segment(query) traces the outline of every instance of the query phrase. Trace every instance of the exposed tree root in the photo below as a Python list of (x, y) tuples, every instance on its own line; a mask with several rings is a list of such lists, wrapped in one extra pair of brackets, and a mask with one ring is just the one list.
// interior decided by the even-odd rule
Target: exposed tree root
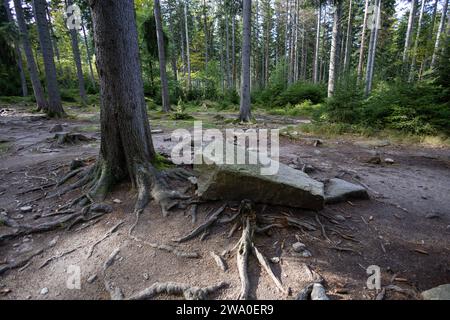
[(220, 215), (225, 209), (227, 206), (227, 204), (224, 204), (218, 209), (203, 223), (186, 235), (182, 237), (177, 239), (173, 239), (174, 242), (178, 242), (179, 243), (184, 242), (190, 240), (195, 237), (204, 232), (215, 222), (216, 222)]
[(224, 260), (223, 260), (221, 256), (217, 255), (215, 252), (211, 251), (210, 254), (211, 256), (214, 260), (217, 265), (223, 272), (227, 271), (228, 268)]
[(116, 259), (116, 258), (120, 251), (120, 247), (119, 247), (112, 251), (112, 252), (108, 258), (103, 265), (103, 269), (102, 272), (104, 280), (104, 284), (106, 291), (110, 294), (111, 300), (122, 300), (124, 297), (122, 290), (118, 287), (114, 285), (108, 280), (107, 275), (107, 269), (113, 265)]
[(101, 242), (110, 236), (117, 231), (120, 226), (125, 222), (121, 221), (114, 226), (107, 232), (105, 234), (103, 237), (93, 243), (90, 247), (88, 251), (87, 258), (91, 257), (92, 254), (96, 246)]
[(142, 300), (149, 299), (157, 295), (163, 294), (176, 295), (182, 295), (187, 300), (203, 300), (208, 299), (209, 295), (228, 285), (224, 281), (216, 285), (202, 288), (189, 285), (171, 282), (159, 283), (158, 281), (148, 288), (143, 290), (134, 296), (130, 297), (130, 300)]
[(237, 266), (241, 283), (241, 289), (238, 297), (240, 300), (244, 300), (248, 299), (249, 292), (250, 286), (247, 270), (248, 266), (248, 258), (251, 251), (252, 242), (253, 234), (252, 224), (250, 222), (250, 217), (245, 217), (245, 220), (242, 235), (238, 245), (237, 254)]
[(133, 232), (138, 223), (140, 215), (142, 214), (142, 211), (137, 211), (136, 214), (136, 219), (132, 226), (130, 228), (128, 233), (130, 238), (135, 241), (146, 245), (151, 247), (155, 249), (162, 250), (167, 252), (172, 253), (178, 257), (183, 258), (198, 258), (201, 256), (196, 252), (188, 252), (181, 250), (178, 249), (170, 245), (164, 244), (160, 244), (152, 242), (147, 241), (139, 238), (133, 235)]
[(43, 263), (39, 266), (39, 269), (41, 269), (48, 265), (51, 262), (74, 252), (84, 246), (85, 245), (81, 245), (74, 248), (61, 253), (57, 255), (53, 256), (49, 258)]
[(52, 220), (35, 225), (23, 224), (19, 224), (14, 220), (4, 216), (0, 216), (0, 223), (15, 229), (13, 233), (0, 236), (0, 241), (16, 238), (16, 237), (30, 234), (44, 232), (65, 227), (69, 229), (78, 223), (85, 222), (99, 218), (105, 214), (110, 212), (105, 205), (99, 204), (94, 204), (76, 212), (62, 216)]
[(12, 262), (7, 264), (0, 267), (0, 275), (1, 275), (10, 270), (23, 267), (27, 265), (34, 257), (43, 253), (45, 249), (41, 248), (33, 252), (22, 257), (20, 257)]

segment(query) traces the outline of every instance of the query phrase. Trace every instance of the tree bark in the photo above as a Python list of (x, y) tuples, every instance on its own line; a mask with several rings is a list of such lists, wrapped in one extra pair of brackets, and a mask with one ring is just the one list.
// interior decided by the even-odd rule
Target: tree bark
[[(20, 76), (21, 82), (22, 92), (22, 96), (24, 97), (28, 96), (28, 91), (26, 79), (24, 70), (23, 66), (23, 62), (22, 55), (18, 39), (14, 39), (13, 45), (14, 45), (15, 52), (17, 65)], [(4, 0), (4, 5), (7, 17), (8, 22), (13, 23), (14, 23), (14, 21), (9, 5), (9, 0)]]
[(239, 117), (240, 121), (244, 122), (248, 122), (251, 120), (250, 81), (250, 65), (251, 43), (251, 0), (243, 0), (243, 18), (242, 41), (242, 81), (241, 86), (240, 109), (240, 113)]
[(314, 56), (313, 77), (313, 83), (317, 83), (318, 82), (319, 74), (318, 75), (319, 67), (319, 49), (320, 41), (321, 23), (321, 19), (322, 7), (320, 1), (319, 2), (319, 6), (317, 10), (317, 19), (316, 30), (315, 49)]
[(30, 41), (27, 28), (24, 17), (23, 12), (21, 0), (14, 0), (14, 5), (20, 34), (20, 38), (23, 46), (31, 81), (38, 109), (39, 110), (43, 110), (47, 109), (47, 102), (44, 95), (44, 91), (41, 83), (39, 77), (38, 71), (34, 57)]
[(411, 0), (410, 12), (408, 21), (408, 25), (405, 38), (405, 42), (402, 59), (403, 65), (405, 68), (407, 63), (409, 55), (409, 51), (414, 25), (414, 21), (416, 9), (417, 0)]
[(333, 26), (332, 33), (332, 39), (330, 53), (329, 64), (328, 87), (327, 93), (328, 97), (332, 97), (334, 93), (335, 89), (335, 83), (337, 71), (338, 54), (339, 50), (338, 45), (339, 47), (340, 30), (339, 25), (340, 17), (341, 19), (342, 1), (340, 0), (334, 0)]
[(366, 81), (365, 94), (367, 97), (370, 93), (372, 88), (372, 83), (374, 67), (375, 56), (377, 43), (378, 31), (378, 27), (380, 23), (381, 7), (381, 0), (376, 0), (375, 10), (373, 18), (373, 22), (372, 26), (369, 46), (367, 66), (366, 75)]
[(159, 64), (161, 84), (162, 108), (164, 112), (169, 112), (170, 110), (169, 92), (168, 87), (168, 83), (166, 71), (166, 61), (164, 43), (161, 14), (160, 4), (160, 0), (154, 0), (154, 12), (156, 27), (157, 38), (158, 48)]
[(415, 77), (416, 67), (417, 51), (420, 38), (421, 34), (422, 24), (422, 22), (424, 11), (426, 0), (422, 0), (422, 2), (419, 16), (418, 25), (416, 36), (413, 49), (412, 55), (412, 59), (408, 81), (409, 82), (413, 81)]
[(33, 0), (33, 9), (37, 25), (40, 45), (44, 61), (45, 74), (47, 87), (48, 101), (48, 106), (45, 112), (50, 116), (63, 116), (64, 112), (61, 101), (58, 82), (57, 81), (56, 69), (54, 61), (54, 57), (52, 44), (49, 29), (49, 25), (46, 16), (46, 0)]
[[(69, 33), (71, 38), (71, 43), (74, 61), (76, 66), (78, 82), (79, 90), (80, 97), (83, 105), (87, 105), (87, 97), (86, 93), (84, 77), (82, 68), (81, 57), (79, 48), (78, 37), (78, 30), (74, 29), (69, 29)], [(71, 0), (67, 0), (67, 6), (71, 6), (74, 2)]]
[(190, 57), (190, 53), (189, 34), (188, 28), (187, 13), (187, 4), (185, 0), (184, 5), (184, 17), (185, 23), (186, 51), (187, 64), (188, 82), (188, 87), (190, 91), (191, 89), (191, 72)]
[(349, 5), (348, 19), (347, 23), (346, 40), (345, 44), (344, 63), (344, 68), (343, 66), (344, 73), (348, 71), (350, 63), (351, 50), (352, 32), (352, 20), (353, 16), (352, 7), (352, 0), (350, 0)]
[(365, 48), (366, 30), (368, 16), (368, 12), (369, 0), (365, 0), (365, 4), (364, 15), (362, 30), (361, 35), (361, 40), (359, 54), (359, 59), (357, 71), (357, 79), (358, 83), (361, 81), (363, 64), (364, 62), (364, 50)]
[(89, 66), (90, 78), (92, 86), (94, 89), (95, 91), (96, 85), (95, 80), (92, 63), (91, 56), (91, 52), (89, 46), (85, 28), (84, 23), (82, 20), (82, 29), (84, 41), (86, 48), (87, 61)]
[(439, 28), (437, 33), (431, 64), (431, 69), (434, 69), (436, 64), (437, 57), (439, 53), (441, 36), (445, 33), (445, 26), (448, 7), (448, 0), (444, 0), (444, 2)]

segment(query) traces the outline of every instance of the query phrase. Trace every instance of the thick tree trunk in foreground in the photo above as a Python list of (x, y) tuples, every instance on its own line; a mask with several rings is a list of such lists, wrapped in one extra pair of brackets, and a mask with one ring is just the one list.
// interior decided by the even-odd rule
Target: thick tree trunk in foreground
[(431, 69), (435, 69), (434, 68), (436, 64), (436, 60), (439, 53), (440, 47), (441, 36), (444, 34), (445, 30), (445, 26), (447, 14), (448, 6), (448, 0), (444, 0), (444, 1), (441, 18), (438, 31), (437, 33), (431, 64)]
[[(22, 55), (19, 43), (16, 38), (15, 40), (14, 38), (14, 45), (15, 53), (17, 61), (17, 65), (19, 72), (21, 80), (22, 94), (23, 97), (28, 96), (28, 91), (26, 79), (24, 70), (23, 66), (23, 62)], [(13, 19), (9, 5), (9, 0), (4, 0), (4, 6), (6, 11), (7, 19), (9, 23), (14, 23), (14, 19)]]
[(160, 4), (160, 0), (154, 0), (154, 12), (156, 27), (158, 49), (159, 63), (161, 86), (162, 104), (162, 108), (164, 112), (170, 112), (170, 105), (168, 88), (168, 84), (166, 70), (166, 61), (164, 43), (161, 14)]
[(247, 122), (251, 121), (250, 96), (250, 64), (251, 42), (251, 0), (243, 0), (243, 16), (242, 47), (242, 82), (241, 86), (240, 107), (240, 113), (239, 117), (240, 121)]
[(21, 0), (14, 0), (14, 4), (21, 40), (23, 46), (28, 68), (36, 102), (39, 110), (45, 110), (47, 107), (47, 102), (44, 95), (44, 91), (41, 83), (39, 77), (38, 69), (37, 68), (28, 34), (28, 32), (23, 13), (22, 5)]
[(330, 53), (329, 65), (328, 92), (328, 97), (332, 97), (334, 93), (335, 88), (335, 84), (337, 72), (338, 55), (339, 49), (338, 47), (340, 42), (340, 27), (339, 29), (341, 14), (342, 4), (342, 0), (334, 0), (333, 26), (332, 33), (332, 39)]
[(49, 26), (46, 16), (46, 0), (33, 0), (33, 9), (37, 25), (41, 50), (43, 56), (44, 62), (48, 99), (48, 105), (46, 111), (47, 114), (51, 116), (60, 116), (64, 115), (64, 111), (62, 107), (61, 99), (57, 80), (56, 69), (53, 56), (54, 57), (50, 33), (48, 28)]
[[(74, 29), (70, 29), (69, 31), (71, 39), (71, 43), (73, 56), (76, 67), (80, 98), (83, 106), (87, 105), (87, 98), (83, 73), (80, 53), (78, 39), (78, 30)], [(67, 0), (67, 5), (70, 6), (73, 4), (73, 0)]]
[(94, 0), (90, 0), (94, 30), (94, 36), (100, 85), (101, 109), (101, 142), (99, 158), (93, 170), (94, 174), (89, 183), (94, 183), (89, 192), (92, 199), (102, 199), (113, 185), (121, 181), (130, 180), (137, 190), (138, 196), (135, 211), (141, 211), (152, 198), (161, 205), (163, 214), (173, 206), (173, 199), (181, 197), (176, 192), (168, 190), (165, 180), (158, 170), (152, 164), (156, 154), (153, 146), (151, 132), (147, 114), (143, 88), (134, 5), (134, 0), (111, 0), (100, 3)]

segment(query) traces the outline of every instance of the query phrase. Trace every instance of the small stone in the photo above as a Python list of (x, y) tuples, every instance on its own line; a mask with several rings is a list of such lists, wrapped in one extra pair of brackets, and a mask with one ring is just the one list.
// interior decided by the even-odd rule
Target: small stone
[(115, 199), (114, 198), (113, 203), (118, 204), (122, 203), (123, 202), (119, 199)]
[(306, 251), (306, 245), (300, 242), (297, 242), (293, 244), (292, 247), (295, 252), (300, 253), (304, 251), (305, 249)]
[(307, 258), (312, 257), (312, 253), (308, 250), (305, 250), (301, 253), (302, 257)]
[(144, 279), (147, 280), (149, 279), (149, 275), (146, 273), (144, 273), (143, 276)]
[(30, 300), (32, 298), (31, 295), (27, 295), (25, 298), (28, 300)]
[(318, 283), (314, 283), (311, 293), (311, 300), (329, 300), (329, 298), (326, 294), (326, 291), (322, 284)]
[(21, 214), (18, 214), (14, 216), (14, 219), (22, 219), (25, 217)]
[(335, 215), (334, 218), (336, 220), (342, 222), (346, 220), (346, 218), (344, 216), (340, 215)]
[(44, 295), (48, 294), (49, 290), (49, 289), (45, 287), (46, 288), (42, 288), (40, 291), (40, 294), (43, 295)]
[(49, 132), (51, 133), (62, 132), (63, 130), (63, 128), (61, 124), (55, 124), (57, 125), (53, 126)]
[(51, 247), (55, 246), (59, 239), (59, 236), (56, 236), (56, 237), (52, 239), (49, 243), (50, 248)]
[(393, 164), (396, 162), (391, 158), (385, 158), (384, 161), (385, 163), (389, 164)]
[(77, 158), (73, 160), (72, 160), (70, 164), (70, 170), (75, 170), (80, 168), (84, 166), (85, 165), (83, 160)]
[(87, 280), (88, 283), (90, 284), (94, 282), (97, 278), (97, 275), (95, 274), (93, 275), (91, 275)]
[(31, 239), (27, 237), (26, 236), (23, 240), (24, 243), (32, 241), (31, 240)]
[(278, 257), (273, 257), (269, 260), (273, 263), (279, 263), (280, 262), (280, 258)]
[(20, 207), (20, 211), (24, 213), (29, 212), (33, 211), (32, 210), (32, 207), (30, 206), (22, 206), (24, 207)]

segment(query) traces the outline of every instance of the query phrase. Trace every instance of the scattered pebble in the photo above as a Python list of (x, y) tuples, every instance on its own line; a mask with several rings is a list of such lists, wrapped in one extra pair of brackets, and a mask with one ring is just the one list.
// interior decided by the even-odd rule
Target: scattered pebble
[(45, 287), (46, 288), (42, 288), (40, 291), (40, 294), (43, 295), (44, 295), (48, 294), (49, 290), (49, 289)]
[(312, 257), (312, 253), (308, 250), (305, 249), (302, 253), (301, 252), (302, 257), (307, 258)]
[(119, 199), (115, 199), (114, 198), (113, 203), (118, 204), (122, 203), (123, 202)]
[(21, 214), (18, 214), (13, 217), (15, 219), (22, 219), (25, 217)]
[(22, 206), (24, 207), (20, 207), (20, 211), (26, 213), (26, 212), (30, 212), (32, 211), (32, 207), (30, 206)]
[(144, 279), (147, 280), (149, 279), (149, 275), (146, 273), (144, 273), (143, 276)]
[(49, 243), (50, 248), (51, 247), (55, 246), (59, 239), (59, 236), (56, 236), (56, 237), (52, 239)]
[(87, 282), (90, 284), (94, 282), (97, 278), (97, 275), (95, 274), (91, 276), (87, 279)]
[(292, 247), (295, 252), (300, 253), (304, 251), (305, 249), (306, 251), (306, 245), (300, 242), (297, 242), (293, 244)]
[(389, 164), (393, 164), (396, 162), (391, 158), (385, 158), (384, 161), (385, 163)]
[(279, 263), (280, 262), (280, 258), (278, 257), (273, 257), (269, 260), (273, 263)]
[(340, 215), (335, 215), (334, 218), (336, 220), (342, 222), (346, 220), (346, 218), (344, 216)]

